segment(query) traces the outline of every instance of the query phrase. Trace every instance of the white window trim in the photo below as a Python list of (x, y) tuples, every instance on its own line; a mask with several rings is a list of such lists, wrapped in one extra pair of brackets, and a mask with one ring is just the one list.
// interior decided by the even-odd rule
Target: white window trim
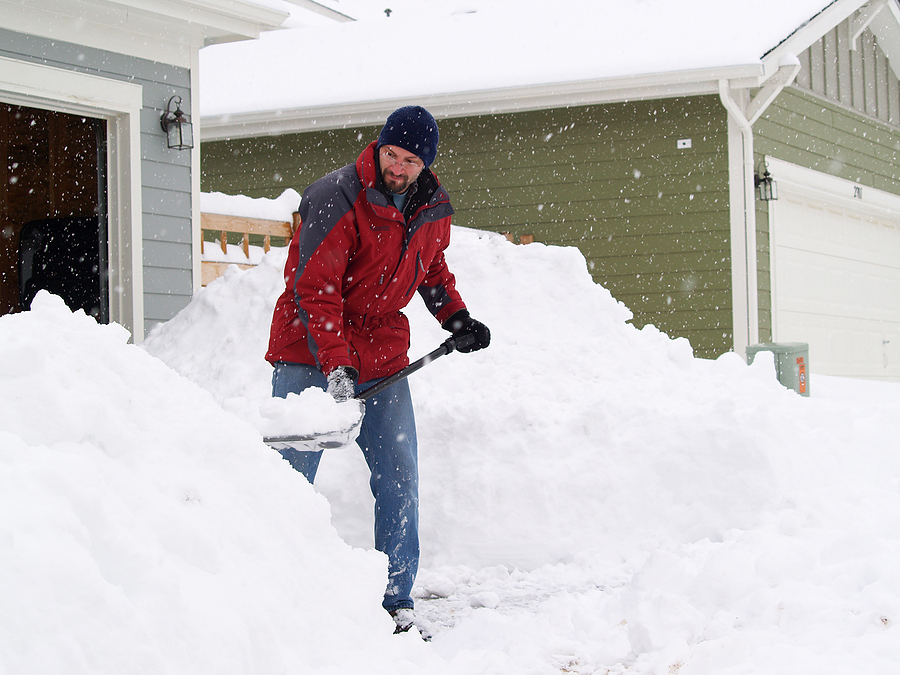
[(33, 63), (0, 57), (0, 100), (7, 103), (99, 118), (107, 120), (108, 154), (108, 196), (110, 320), (122, 325), (130, 331), (135, 342), (142, 341), (144, 332), (142, 256), (140, 118), (142, 103), (142, 87), (138, 85)]

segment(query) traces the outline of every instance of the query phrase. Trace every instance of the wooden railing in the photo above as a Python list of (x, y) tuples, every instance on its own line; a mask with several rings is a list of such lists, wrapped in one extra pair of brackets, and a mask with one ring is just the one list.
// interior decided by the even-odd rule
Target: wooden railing
[[(526, 245), (534, 242), (535, 238), (533, 234), (521, 234), (518, 238), (518, 243), (522, 245)], [(508, 241), (515, 244), (516, 242), (516, 237), (511, 232), (507, 231), (501, 231), (500, 234), (506, 237)]]
[(201, 284), (205, 286), (223, 274), (229, 265), (235, 264), (243, 270), (255, 266), (250, 260), (250, 235), (262, 235), (264, 252), (268, 252), (272, 244), (272, 238), (281, 239), (286, 247), (299, 225), (299, 214), (294, 213), (292, 222), (215, 214), (201, 213), (201, 255), (205, 247), (215, 243), (204, 241), (206, 232), (213, 232), (216, 236), (216, 242), (227, 255), (228, 235), (240, 235), (241, 247), (247, 262), (225, 262), (201, 261)]
[[(239, 237), (246, 262), (231, 262), (201, 261), (201, 282), (203, 287), (223, 274), (229, 265), (236, 265), (243, 270), (256, 266), (250, 259), (250, 235), (262, 236), (262, 245), (265, 252), (269, 251), (274, 237), (283, 241), (285, 247), (300, 224), (299, 214), (294, 212), (292, 222), (215, 214), (201, 213), (201, 256), (208, 245), (219, 245), (224, 254), (228, 253), (228, 240), (236, 241)], [(534, 234), (523, 234), (518, 236), (518, 243), (526, 244), (534, 242)], [(216, 242), (205, 241), (206, 233), (215, 233)], [(501, 232), (509, 241), (514, 242), (516, 238), (509, 232)]]

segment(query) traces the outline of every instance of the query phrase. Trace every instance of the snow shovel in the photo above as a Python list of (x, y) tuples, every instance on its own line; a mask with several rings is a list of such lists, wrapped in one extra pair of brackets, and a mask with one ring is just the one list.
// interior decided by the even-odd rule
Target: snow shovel
[(449, 337), (436, 349), (392, 375), (387, 377), (355, 396), (354, 400), (359, 402), (360, 414), (356, 422), (347, 428), (334, 431), (313, 434), (269, 436), (263, 439), (266, 444), (277, 450), (296, 449), (300, 446), (305, 450), (315, 451), (343, 447), (354, 441), (358, 435), (364, 413), (364, 402), (440, 357), (472, 344), (474, 337), (464, 336), (460, 338)]

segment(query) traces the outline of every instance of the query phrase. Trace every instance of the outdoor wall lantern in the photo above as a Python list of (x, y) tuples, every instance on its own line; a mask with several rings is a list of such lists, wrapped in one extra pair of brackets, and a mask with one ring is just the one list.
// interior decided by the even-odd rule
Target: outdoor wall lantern
[(767, 202), (777, 200), (777, 185), (765, 166), (761, 177), (759, 173), (754, 173), (754, 180), (757, 193), (759, 199)]
[[(183, 112), (180, 107), (182, 100), (180, 96), (176, 95), (169, 99), (166, 110), (161, 116), (160, 123), (163, 130), (167, 135), (168, 148), (180, 150), (185, 150), (193, 148), (193, 133), (191, 123), (186, 120)], [(171, 110), (173, 101), (175, 101), (175, 112)]]

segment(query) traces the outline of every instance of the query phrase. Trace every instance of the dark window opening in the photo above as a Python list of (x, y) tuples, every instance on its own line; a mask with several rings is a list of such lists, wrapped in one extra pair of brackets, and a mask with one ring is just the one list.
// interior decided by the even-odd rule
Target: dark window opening
[(72, 310), (82, 309), (103, 323), (109, 321), (107, 204), (106, 199), (106, 121), (94, 118), (0, 103), (0, 153), (5, 159), (6, 172), (0, 192), (0, 315), (28, 309), (35, 294), (42, 288), (59, 295)]

